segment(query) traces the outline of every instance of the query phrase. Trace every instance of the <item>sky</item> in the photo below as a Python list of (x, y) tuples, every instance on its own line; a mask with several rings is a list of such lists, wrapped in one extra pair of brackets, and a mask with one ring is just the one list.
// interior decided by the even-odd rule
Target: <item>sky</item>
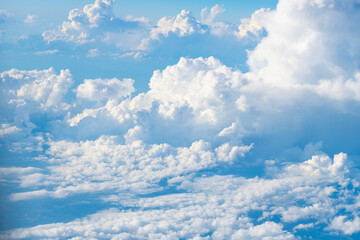
[(0, 192), (0, 239), (306, 239), (360, 239), (360, 30), (360, 2), (356, 0), (331, 0), (187, 1), (117, 1), (113, 0), (55, 1), (20, 0), (0, 2)]

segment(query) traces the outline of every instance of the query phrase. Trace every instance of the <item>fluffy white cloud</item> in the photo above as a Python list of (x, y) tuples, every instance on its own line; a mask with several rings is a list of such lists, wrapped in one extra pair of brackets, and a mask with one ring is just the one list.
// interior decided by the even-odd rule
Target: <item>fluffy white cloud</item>
[(248, 63), (250, 67), (250, 71), (267, 84), (277, 88), (296, 89), (303, 88), (310, 89), (324, 96), (336, 99), (359, 99), (359, 80), (357, 76), (359, 61), (359, 43), (360, 35), (358, 30), (360, 21), (359, 8), (355, 7), (357, 1), (340, 1), (334, 0), (317, 1), (313, 0), (299, 1), (291, 0), (289, 1), (279, 1), (276, 11), (269, 12), (261, 22), (268, 34), (249, 54)]
[(29, 71), (24, 71), (13, 69), (8, 71), (2, 72), (0, 76), (2, 81), (1, 83), (3, 87), (2, 91), (6, 99), (3, 100), (19, 105), (17, 106), (25, 105), (27, 101), (38, 103), (41, 108), (45, 109), (59, 107), (63, 107), (63, 99), (65, 94), (73, 83), (72, 77), (69, 70), (61, 70), (58, 76), (53, 68), (48, 68), (50, 69), (39, 71), (35, 70)]
[[(100, 41), (118, 45), (122, 47), (122, 43), (116, 43), (119, 39), (127, 46), (130, 38), (134, 41), (136, 41), (129, 46), (135, 46), (142, 36), (142, 32), (150, 22), (144, 18), (129, 18), (125, 20), (115, 17), (113, 13), (113, 6), (116, 0), (96, 0), (93, 4), (86, 4), (83, 9), (73, 9), (69, 12), (68, 21), (64, 21), (57, 29), (46, 31), (42, 34), (45, 41), (50, 42), (58, 40), (63, 41), (74, 42), (79, 45), (96, 41)], [(134, 30), (138, 32), (138, 34), (134, 34)], [(124, 38), (128, 39), (124, 42)]]
[[(93, 108), (88, 107), (76, 114), (70, 114), (66, 121), (72, 126), (79, 126), (87, 123), (83, 120), (91, 118), (93, 123), (103, 121), (103, 119), (112, 119), (117, 120), (119, 124), (142, 125), (149, 135), (158, 137), (157, 142), (168, 142), (172, 136), (176, 135), (178, 139), (186, 139), (183, 143), (189, 144), (200, 139), (207, 141), (214, 141), (213, 137), (220, 133), (223, 129), (234, 123), (233, 134), (224, 132), (219, 135), (225, 140), (229, 138), (237, 138), (238, 140), (234, 145), (239, 144), (239, 137), (244, 133), (243, 123), (248, 124), (242, 117), (250, 109), (246, 97), (241, 94), (241, 88), (248, 82), (240, 71), (229, 68), (213, 57), (191, 59), (181, 58), (178, 63), (163, 70), (154, 72), (149, 84), (150, 90), (137, 96), (120, 101), (113, 96), (125, 97), (125, 94), (102, 94), (99, 89), (105, 93), (109, 87), (105, 87), (94, 81), (85, 80), (85, 83), (80, 85), (77, 90), (78, 97), (86, 97), (93, 100), (102, 99), (105, 95), (108, 100), (104, 105)], [(131, 92), (130, 85), (127, 93)]]
[[(60, 236), (69, 238), (74, 237), (126, 239), (142, 238), (155, 239), (167, 238), (208, 239), (297, 239), (297, 229), (318, 227), (326, 225), (354, 196), (346, 193), (347, 184), (338, 184), (340, 178), (345, 179), (349, 176), (347, 172), (338, 172), (338, 178), (333, 178), (326, 164), (314, 167), (320, 175), (316, 178), (309, 172), (303, 172), (303, 168), (320, 156), (314, 156), (309, 160), (303, 163), (290, 165), (290, 169), (302, 172), (302, 176), (287, 175), (289, 167), (282, 168), (281, 173), (272, 179), (254, 178), (246, 178), (231, 176), (200, 176), (194, 179), (189, 178), (178, 181), (169, 181), (170, 184), (182, 184), (177, 186), (187, 192), (154, 197), (136, 198), (135, 196), (122, 194), (109, 196), (103, 200), (127, 207), (136, 207), (131, 210), (119, 210), (114, 208), (66, 223), (47, 224), (25, 229), (17, 229), (3, 234), (14, 239), (44, 237), (54, 239)], [(347, 222), (351, 230), (345, 230), (342, 225), (345, 217), (335, 217), (329, 226), (328, 231), (343, 230), (347, 235), (359, 231), (356, 226), (357, 217), (353, 222)], [(311, 222), (307, 224), (298, 224), (293, 233), (283, 229), (290, 222), (302, 222), (303, 219)], [(330, 161), (332, 166), (339, 165), (336, 159), (345, 156), (339, 153)], [(274, 222), (272, 217), (281, 215), (282, 222)], [(260, 211), (259, 216), (251, 216), (252, 211)], [(61, 154), (72, 156), (72, 154), (63, 150)], [(339, 198), (331, 197), (335, 191)], [(340, 166), (345, 166), (347, 162), (341, 162)], [(40, 196), (43, 192), (34, 192)]]
[(161, 72), (156, 70), (150, 80), (150, 90), (148, 93), (154, 100), (160, 103), (159, 112), (166, 117), (174, 117), (174, 112), (178, 109), (184, 107), (188, 107), (194, 111), (194, 115), (205, 121), (216, 123), (219, 117), (224, 117), (216, 114), (221, 111), (223, 115), (229, 109), (236, 109), (234, 106), (236, 99), (239, 95), (239, 91), (242, 84), (246, 80), (242, 78), (242, 74), (238, 71), (234, 71), (224, 65), (218, 60), (212, 57), (206, 58), (201, 58), (191, 59), (181, 58), (179, 62), (173, 66), (169, 66)]
[(21, 131), (21, 129), (17, 128), (19, 127), (8, 125), (10, 124), (1, 124), (0, 133), (0, 137), (3, 137), (7, 135), (15, 133)]
[[(47, 135), (46, 131), (34, 133), (33, 130), (39, 127), (38, 124), (50, 124), (51, 121), (57, 118), (61, 118), (70, 107), (64, 100), (65, 95), (73, 83), (73, 80), (69, 70), (61, 70), (58, 75), (53, 68), (45, 70), (39, 70), (25, 71), (14, 69), (0, 73), (1, 94), (0, 99), (0, 107), (2, 114), (0, 121), (1, 125), (0, 135), (7, 137), (2, 137), (4, 145), (0, 146), (8, 148), (10, 151), (21, 152), (41, 151)], [(40, 121), (39, 117), (47, 114), (47, 119)]]
[(225, 143), (217, 148), (216, 151), (217, 157), (222, 160), (231, 162), (235, 160), (238, 156), (244, 156), (246, 152), (250, 151), (250, 150), (253, 146), (253, 144), (252, 144), (248, 146), (232, 146), (228, 143)]
[[(260, 9), (253, 14), (251, 19), (243, 19), (239, 25), (223, 22), (215, 21), (216, 16), (225, 12), (225, 9), (219, 5), (215, 5), (210, 10), (206, 8), (201, 10), (201, 20), (197, 20), (191, 13), (189, 10), (183, 10), (175, 17), (165, 17), (161, 18), (151, 31), (149, 37), (143, 40), (141, 44), (138, 47), (139, 50), (150, 50), (155, 41), (158, 41), (171, 35), (177, 36), (181, 38), (186, 37), (190, 37), (197, 34), (202, 35), (207, 34), (206, 40), (213, 36), (218, 40), (225, 38), (231, 39), (235, 36), (239, 39), (252, 37), (249, 33), (259, 38), (263, 30), (262, 25), (258, 22), (269, 9)], [(189, 41), (193, 41), (191, 38)], [(237, 44), (241, 44), (238, 41)]]
[(266, 20), (266, 15), (269, 14), (270, 10), (271, 9), (267, 9), (263, 8), (254, 12), (250, 18), (241, 19), (241, 23), (238, 27), (238, 32), (237, 30), (234, 34), (239, 38), (249, 37), (249, 35), (254, 35), (252, 36), (259, 37), (264, 31), (264, 17)]
[(206, 31), (206, 27), (193, 17), (189, 10), (183, 10), (175, 17), (166, 17), (162, 18), (158, 21), (157, 25), (151, 32), (151, 38), (158, 39), (162, 35), (166, 37), (168, 36), (170, 32), (174, 33), (181, 37), (195, 33), (203, 33)]
[(325, 79), (320, 80), (319, 84), (315, 86), (307, 86), (312, 90), (316, 92), (320, 95), (331, 99), (340, 100), (353, 100), (360, 101), (360, 73), (356, 72), (353, 77), (346, 80), (342, 77), (333, 80)]
[(68, 122), (69, 126), (73, 127), (78, 125), (80, 121), (81, 121), (86, 118), (90, 117), (95, 118), (99, 115), (98, 114), (102, 109), (103, 108), (97, 109), (89, 109), (85, 108), (82, 112), (75, 115), (74, 117), (70, 118), (67, 119), (67, 124)]
[(345, 216), (337, 216), (332, 220), (330, 226), (329, 224), (329, 229), (334, 230), (339, 230), (346, 234), (346, 235), (350, 235), (352, 234), (360, 231), (360, 219), (357, 215), (354, 219), (350, 220), (346, 220), (347, 217)]
[(27, 185), (42, 187), (46, 185), (52, 185), (52, 191), (38, 190), (30, 192), (13, 194), (12, 199), (16, 200), (47, 195), (54, 197), (64, 197), (70, 194), (89, 192), (98, 192), (109, 190), (120, 192), (127, 191), (138, 193), (153, 191), (159, 188), (158, 183), (161, 179), (174, 177), (205, 169), (212, 168), (222, 162), (233, 162), (239, 157), (243, 157), (251, 148), (251, 146), (231, 146), (227, 144), (221, 146), (213, 152), (210, 144), (201, 140), (193, 143), (190, 147), (173, 147), (168, 144), (161, 144), (147, 145), (136, 139), (136, 132), (140, 131), (138, 126), (126, 135), (127, 145), (118, 144), (115, 137), (102, 137), (94, 141), (75, 142), (63, 141), (49, 143), (50, 147), (47, 151), (51, 165), (47, 168), (51, 174), (33, 174), (21, 177), (23, 186)]
[[(68, 120), (71, 126), (81, 125), (83, 119), (90, 117), (95, 125), (96, 119), (115, 119), (121, 124), (128, 124), (132, 126), (141, 122), (150, 136), (157, 136), (163, 142), (169, 141), (175, 129), (183, 129), (177, 133), (177, 138), (183, 140), (188, 137), (188, 143), (202, 139), (206, 141), (215, 141), (214, 136), (229, 138), (239, 142), (242, 137), (256, 134), (261, 135), (264, 131), (276, 135), (279, 129), (290, 123), (286, 117), (293, 116), (299, 124), (311, 122), (311, 117), (294, 110), (298, 105), (310, 109), (314, 109), (319, 106), (324, 106), (330, 113), (334, 106), (328, 104), (327, 99), (321, 99), (324, 95), (306, 84), (302, 85), (294, 84), (288, 88), (282, 85), (275, 85), (265, 82), (258, 74), (250, 72), (245, 74), (235, 69), (229, 68), (213, 57), (205, 58), (181, 58), (177, 64), (169, 66), (162, 70), (154, 71), (149, 84), (150, 91), (122, 101), (110, 99), (103, 106), (95, 108), (88, 108), (74, 115), (70, 114)], [(90, 86), (95, 84), (83, 83), (79, 88), (89, 85), (89, 89), (83, 91), (91, 95)], [(93, 95), (101, 97), (97, 90)], [(357, 89), (349, 87), (349, 91)], [(157, 121), (156, 125), (151, 123)]]
[(16, 176), (16, 177), (27, 174), (32, 173), (39, 169), (32, 167), (20, 168), (22, 167), (10, 167), (8, 168), (0, 168), (0, 177), (1, 181), (4, 181), (6, 177), (7, 178), (12, 177), (12, 178)]
[[(194, 41), (201, 45), (211, 36), (214, 41), (221, 43), (226, 37), (237, 49), (238, 39), (247, 38), (252, 34), (258, 37), (262, 30), (258, 20), (265, 10), (260, 10), (255, 13), (251, 20), (242, 20), (242, 23), (236, 24), (215, 21), (216, 16), (225, 12), (225, 10), (222, 6), (216, 5), (209, 10), (205, 7), (201, 12), (201, 20), (196, 19), (189, 10), (183, 10), (176, 16), (162, 17), (154, 26), (148, 18), (142, 17), (138, 18), (130, 16), (123, 19), (116, 17), (113, 12), (115, 0), (97, 0), (92, 4), (85, 5), (83, 9), (75, 9), (71, 10), (68, 17), (68, 21), (64, 21), (57, 29), (46, 31), (42, 34), (44, 40), (48, 42), (59, 41), (74, 42), (78, 45), (82, 45), (88, 43), (95, 43), (102, 47), (104, 43), (108, 46), (113, 45), (117, 47), (114, 51), (122, 51), (122, 56), (124, 55), (137, 57), (140, 53), (157, 55), (156, 48), (163, 44), (166, 45), (166, 38), (173, 38), (168, 41), (176, 41), (175, 37), (181, 39), (187, 38), (189, 43)], [(191, 37), (202, 36), (202, 39), (195, 40)], [(212, 43), (208, 43), (209, 47), (213, 47)], [(174, 52), (177, 51), (175, 46)]]
[(87, 99), (91, 101), (98, 101), (104, 99), (104, 98), (109, 99), (120, 99), (124, 97), (129, 96), (135, 90), (133, 85), (134, 80), (130, 79), (124, 79), (121, 81), (115, 78), (111, 79), (85, 79), (83, 83), (79, 85), (76, 91), (77, 97), (80, 98)]
[(297, 165), (292, 165), (286, 168), (285, 173), (292, 176), (303, 175), (315, 176), (313, 177), (328, 175), (335, 178), (338, 176), (341, 176), (348, 171), (345, 164), (347, 156), (344, 152), (339, 154), (335, 155), (332, 161), (328, 156), (324, 155), (317, 155), (313, 156), (310, 160), (304, 162), (304, 163)]
[(194, 34), (204, 34), (209, 28), (205, 25), (204, 25), (194, 18), (189, 10), (183, 10), (175, 17), (164, 17), (159, 20), (155, 26), (151, 30), (149, 38), (143, 39), (141, 43), (137, 48), (139, 50), (148, 50), (151, 46), (151, 42), (155, 40), (160, 40), (161, 37), (167, 37), (171, 34), (175, 34), (176, 36), (183, 37), (188, 36)]
[(227, 127), (222, 130), (221, 131), (218, 135), (219, 136), (226, 136), (231, 135), (235, 133), (237, 129), (238, 128), (237, 123), (235, 123), (235, 122), (230, 125), (232, 126)]
[(85, 5), (85, 6), (82, 10), (76, 9), (71, 10), (68, 17), (69, 21), (63, 22), (62, 26), (59, 26), (59, 29), (45, 32), (43, 34), (44, 40), (49, 42), (57, 40), (73, 41), (79, 44), (82, 44), (93, 40), (89, 39), (89, 35), (88, 30), (91, 28), (97, 28), (101, 23), (113, 20), (112, 7), (115, 1), (111, 0), (97, 0), (92, 4)]
[[(111, 193), (100, 198), (123, 210), (112, 209), (66, 223), (51, 224), (7, 232), (5, 237), (22, 238), (71, 238), (166, 239), (170, 238), (209, 239), (294, 239), (303, 229), (350, 235), (359, 232), (359, 195), (358, 171), (348, 163), (347, 155), (341, 152), (332, 158), (320, 152), (321, 144), (307, 145), (304, 152), (297, 149), (309, 141), (331, 143), (336, 149), (345, 147), (357, 155), (358, 115), (346, 115), (345, 111), (354, 112), (358, 110), (357, 102), (346, 105), (343, 99), (359, 100), (359, 12), (354, 6), (355, 1), (281, 0), (275, 11), (260, 10), (234, 30), (232, 25), (222, 25), (214, 20), (216, 15), (225, 11), (219, 6), (203, 11), (202, 21), (197, 21), (188, 11), (182, 11), (177, 17), (162, 18), (149, 36), (154, 40), (174, 36), (178, 39), (198, 34), (202, 37), (227, 32), (240, 37), (267, 34), (249, 55), (250, 70), (247, 74), (226, 66), (215, 58), (181, 58), (179, 62), (162, 70), (155, 71), (149, 82), (149, 91), (132, 97), (133, 81), (129, 79), (87, 79), (72, 93), (78, 96), (71, 105), (63, 104), (64, 97), (72, 83), (70, 72), (66, 70), (57, 75), (53, 69), (41, 71), (27, 71), (11, 70), (1, 74), (2, 89), (1, 104), (3, 112), (0, 134), (7, 137), (25, 132), (31, 137), (12, 145), (18, 151), (40, 150), (44, 156), (37, 156), (47, 166), (36, 168), (0, 169), (3, 182), (20, 183), (10, 197), (14, 201), (42, 198), (70, 197), (76, 194)], [(74, 10), (53, 39), (74, 41), (80, 44), (102, 35), (101, 40), (106, 41), (122, 36), (114, 34), (112, 24), (119, 23), (111, 14), (113, 1), (98, 1), (79, 10)], [(247, 167), (261, 165), (265, 160), (265, 176), (260, 175), (264, 169), (260, 167), (246, 173), (254, 177), (232, 176)], [(352, 121), (344, 121), (344, 129), (332, 123), (344, 116)], [(278, 156), (280, 151), (297, 152), (295, 158)], [(49, 114), (37, 123), (36, 112)], [(238, 162), (251, 148), (253, 156)], [(314, 157), (302, 162), (298, 160), (314, 153)], [(346, 144), (341, 144), (343, 134), (350, 139)], [(145, 193), (157, 193), (159, 197), (150, 197)], [(125, 21), (144, 21), (130, 18)], [(245, 138), (249, 145), (241, 145)], [(111, 25), (111, 34), (106, 30)], [(36, 124), (47, 126), (37, 128)], [(105, 134), (118, 136), (101, 136)]]
[(203, 8), (201, 11), (201, 18), (202, 22), (207, 24), (209, 25), (213, 23), (216, 16), (225, 12), (225, 9), (221, 6), (217, 4), (218, 5), (213, 6), (209, 11), (207, 8)]
[[(282, 225), (272, 222), (267, 222), (256, 225), (248, 222), (249, 218), (239, 217), (232, 213), (223, 209), (214, 210), (214, 203), (208, 203), (204, 205), (187, 206), (182, 209), (172, 209), (150, 210), (143, 212), (123, 212), (113, 209), (97, 213), (86, 218), (65, 224), (52, 224), (40, 226), (29, 229), (19, 229), (6, 236), (16, 239), (36, 237), (46, 237), (51, 239), (55, 239), (60, 235), (64, 237), (75, 237), (73, 239), (78, 239), (82, 237), (89, 239), (95, 238), (127, 239), (178, 239), (182, 238), (191, 239), (224, 239), (296, 239), (293, 235), (283, 230)], [(239, 230), (236, 233), (229, 227)]]

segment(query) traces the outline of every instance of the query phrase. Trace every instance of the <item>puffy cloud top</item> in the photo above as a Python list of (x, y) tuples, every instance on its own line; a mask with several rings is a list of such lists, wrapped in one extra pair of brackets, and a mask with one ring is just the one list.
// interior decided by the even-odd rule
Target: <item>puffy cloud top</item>
[(23, 71), (15, 69), (3, 72), (0, 76), (2, 81), (3, 89), (5, 91), (5, 96), (8, 96), (10, 101), (20, 102), (33, 101), (39, 103), (41, 107), (46, 109), (52, 106), (61, 106), (64, 95), (73, 83), (72, 76), (69, 70), (61, 70), (58, 76), (53, 68), (49, 68), (49, 69), (41, 71), (34, 70), (30, 71)]
[(92, 4), (85, 5), (83, 9), (73, 9), (69, 12), (68, 21), (64, 21), (57, 29), (46, 31), (42, 34), (45, 41), (50, 42), (58, 40), (74, 42), (77, 44), (83, 44), (97, 40), (99, 37), (101, 41), (109, 42), (109, 34), (112, 32), (120, 32), (126, 29), (134, 29), (147, 21), (143, 19), (139, 19), (133, 20), (132, 19), (126, 20), (114, 17), (113, 8), (114, 0), (97, 0)]
[(186, 10), (182, 10), (176, 17), (165, 17), (160, 19), (157, 24), (157, 27), (152, 30), (151, 33), (151, 38), (156, 39), (158, 39), (160, 35), (163, 35), (167, 37), (170, 32), (172, 32), (180, 36), (184, 36), (189, 35), (195, 33), (203, 33), (206, 31), (206, 27), (193, 17), (190, 11)]
[[(360, 35), (358, 30), (360, 21), (359, 8), (355, 7), (357, 1), (343, 1), (331, 0), (319, 1), (311, 0), (301, 1), (292, 0), (288, 1), (280, 1), (276, 10), (268, 14), (261, 22), (268, 34), (256, 47), (254, 51), (250, 52), (248, 62), (251, 71), (258, 74), (259, 77), (268, 83), (282, 87), (288, 87), (297, 84), (308, 84), (315, 85), (321, 82), (322, 86), (320, 90), (333, 89), (328, 81), (335, 82), (339, 88), (338, 91), (343, 92), (347, 85), (352, 85), (357, 87), (358, 83), (353, 82), (345, 83), (349, 78), (353, 77), (359, 65), (359, 43)], [(336, 97), (342, 94), (335, 94)], [(347, 93), (352, 92), (348, 89)], [(347, 95), (345, 91), (343, 95)]]
[(253, 35), (257, 37), (264, 31), (264, 19), (266, 16), (270, 11), (270, 9), (269, 9), (261, 8), (263, 9), (256, 10), (252, 15), (250, 19), (246, 18), (241, 20), (241, 24), (238, 27), (238, 31), (234, 33), (237, 37), (242, 38), (247, 37), (245, 36)]
[[(133, 79), (86, 79), (69, 92), (73, 79), (68, 69), (56, 74), (54, 69), (26, 71), (14, 69), (0, 73), (1, 87), (0, 148), (16, 158), (14, 162), (4, 162), (14, 167), (0, 168), (1, 185), (11, 185), (11, 191), (4, 202), (15, 201), (20, 205), (37, 198), (66, 198), (60, 202), (80, 204), (77, 200), (84, 199), (91, 204), (96, 202), (99, 212), (86, 216), (88, 208), (81, 208), (81, 218), (68, 219), (66, 223), (47, 224), (2, 232), (0, 238), (141, 239), (285, 239), (309, 238), (312, 232), (323, 238), (358, 233), (360, 229), (360, 210), (358, 155), (360, 81), (359, 68), (359, 15), (358, 0), (280, 0), (276, 10), (260, 9), (248, 19), (242, 19), (240, 26), (215, 21), (215, 17), (225, 10), (219, 5), (203, 10), (201, 22), (193, 17), (189, 11), (183, 10), (178, 16), (161, 18), (154, 28), (144, 26), (147, 19), (129, 17), (125, 20), (114, 17), (112, 10), (114, 1), (97, 0), (92, 4), (71, 11), (68, 18), (57, 30), (44, 33), (45, 39), (71, 41), (77, 44), (94, 41), (86, 46), (77, 47), (90, 57), (105, 56), (101, 42), (117, 42), (137, 46), (141, 39), (167, 44), (173, 41), (189, 44), (193, 41), (213, 41), (242, 43), (244, 37), (261, 42), (248, 55), (249, 72), (243, 73), (235, 66), (228, 67), (215, 57), (180, 58), (179, 62), (154, 72), (149, 82), (149, 91), (134, 95)], [(148, 59), (139, 59), (136, 64), (146, 64)], [(339, 153), (330, 158), (325, 152)], [(41, 55), (55, 50), (36, 52)]]
[(160, 112), (165, 116), (172, 117), (176, 109), (183, 107), (190, 107), (199, 117), (215, 123), (217, 120), (216, 112), (223, 112), (228, 107), (236, 101), (237, 94), (242, 82), (242, 74), (238, 71), (233, 71), (224, 65), (218, 60), (212, 57), (205, 58), (190, 59), (182, 58), (175, 66), (168, 66), (164, 71), (155, 71), (150, 81), (150, 89), (149, 93), (154, 100), (160, 102)]
[(96, 101), (104, 99), (120, 99), (131, 94), (135, 90), (133, 86), (134, 80), (130, 79), (124, 79), (121, 81), (115, 78), (110, 79), (85, 79), (83, 84), (80, 84), (76, 90), (78, 98), (82, 98), (87, 99), (92, 101)]
[(47, 191), (43, 189), (22, 193), (17, 193), (12, 196), (12, 200), (21, 200), (29, 198), (38, 197), (41, 190), (42, 196), (65, 197), (70, 194), (76, 194), (80, 192), (99, 192), (107, 190), (120, 191), (130, 191), (136, 193), (144, 193), (158, 190), (157, 183), (164, 178), (170, 178), (186, 174), (204, 169), (212, 168), (223, 162), (233, 162), (239, 157), (243, 157), (253, 146), (231, 146), (227, 144), (218, 148), (213, 152), (210, 144), (201, 140), (192, 143), (190, 147), (180, 147), (176, 148), (167, 144), (159, 144), (147, 145), (141, 141), (135, 139), (124, 145), (118, 143), (115, 137), (103, 136), (94, 141), (74, 142), (65, 141), (51, 142), (47, 153), (50, 157), (49, 160), (53, 165), (49, 167), (51, 174), (32, 173), (22, 178), (24, 186), (29, 182), (38, 187), (53, 185), (53, 191)]

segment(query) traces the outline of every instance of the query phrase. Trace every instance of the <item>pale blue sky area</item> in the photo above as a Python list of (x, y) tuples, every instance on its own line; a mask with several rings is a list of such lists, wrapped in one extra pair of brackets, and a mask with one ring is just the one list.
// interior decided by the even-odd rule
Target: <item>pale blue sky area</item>
[[(132, 15), (137, 17), (144, 16), (154, 20), (156, 20), (164, 16), (169, 16), (177, 14), (180, 10), (185, 9), (193, 11), (194, 15), (199, 16), (202, 8), (207, 7), (211, 7), (217, 4), (222, 5), (227, 9), (227, 15), (222, 17), (224, 20), (231, 21), (236, 21), (242, 18), (249, 17), (251, 13), (260, 8), (275, 8), (277, 3), (275, 0), (255, 0), (251, 1), (241, 0), (237, 1), (229, 0), (222, 1), (208, 0), (185, 0), (181, 1), (171, 0), (155, 0), (151, 1), (141, 0), (135, 1), (117, 1), (114, 8), (115, 13), (120, 16)], [(49, 20), (53, 23), (57, 21), (63, 20), (70, 10), (76, 8), (81, 8), (86, 4), (92, 3), (94, 1), (86, 0), (65, 0), (61, 1), (51, 0), (46, 1), (38, 0), (34, 0), (30, 1), (26, 0), (11, 1), (5, 0), (0, 3), (1, 8), (13, 13), (15, 18), (18, 19), (25, 18), (27, 14), (35, 14)]]

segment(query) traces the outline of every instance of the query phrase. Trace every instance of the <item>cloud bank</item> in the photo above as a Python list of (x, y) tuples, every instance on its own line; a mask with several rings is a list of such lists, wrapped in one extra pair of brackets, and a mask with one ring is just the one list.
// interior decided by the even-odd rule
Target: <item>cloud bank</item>
[[(156, 69), (148, 79), (148, 90), (136, 93), (133, 79), (119, 76), (75, 80), (69, 70), (62, 70), (58, 73), (52, 68), (41, 70), (24, 70), (12, 69), (1, 73), (1, 110), (0, 147), (5, 152), (11, 152), (21, 160), (0, 169), (1, 182), (12, 186), (8, 198), (14, 205), (43, 199), (72, 201), (81, 195), (94, 197), (102, 205), (91, 214), (87, 212), (64, 222), (41, 224), (0, 232), (3, 238), (20, 239), (57, 238), (84, 239), (288, 239), (308, 238), (357, 237), (360, 231), (359, 222), (359, 114), (360, 85), (359, 62), (359, 10), (357, 1), (316, 0), (280, 0), (275, 10), (261, 8), (238, 24), (217, 22), (215, 17), (226, 12), (219, 4), (210, 9), (202, 9), (200, 21), (185, 9), (176, 16), (164, 17), (153, 25), (145, 19), (119, 18), (113, 12), (114, 1), (97, 0), (92, 4), (71, 11), (68, 18), (58, 29), (44, 32), (43, 37), (48, 42), (63, 41), (80, 45), (93, 44), (86, 54), (95, 58), (101, 55), (99, 42), (113, 42), (132, 33), (133, 37), (125, 38), (132, 46), (117, 44), (127, 51), (141, 52), (158, 51), (175, 41), (198, 45), (205, 39), (225, 42), (233, 38), (240, 46), (245, 39), (256, 42), (256, 47), (247, 50), (248, 71), (227, 64), (214, 56), (181, 57), (178, 61)], [(24, 161), (25, 151), (32, 161)]]

